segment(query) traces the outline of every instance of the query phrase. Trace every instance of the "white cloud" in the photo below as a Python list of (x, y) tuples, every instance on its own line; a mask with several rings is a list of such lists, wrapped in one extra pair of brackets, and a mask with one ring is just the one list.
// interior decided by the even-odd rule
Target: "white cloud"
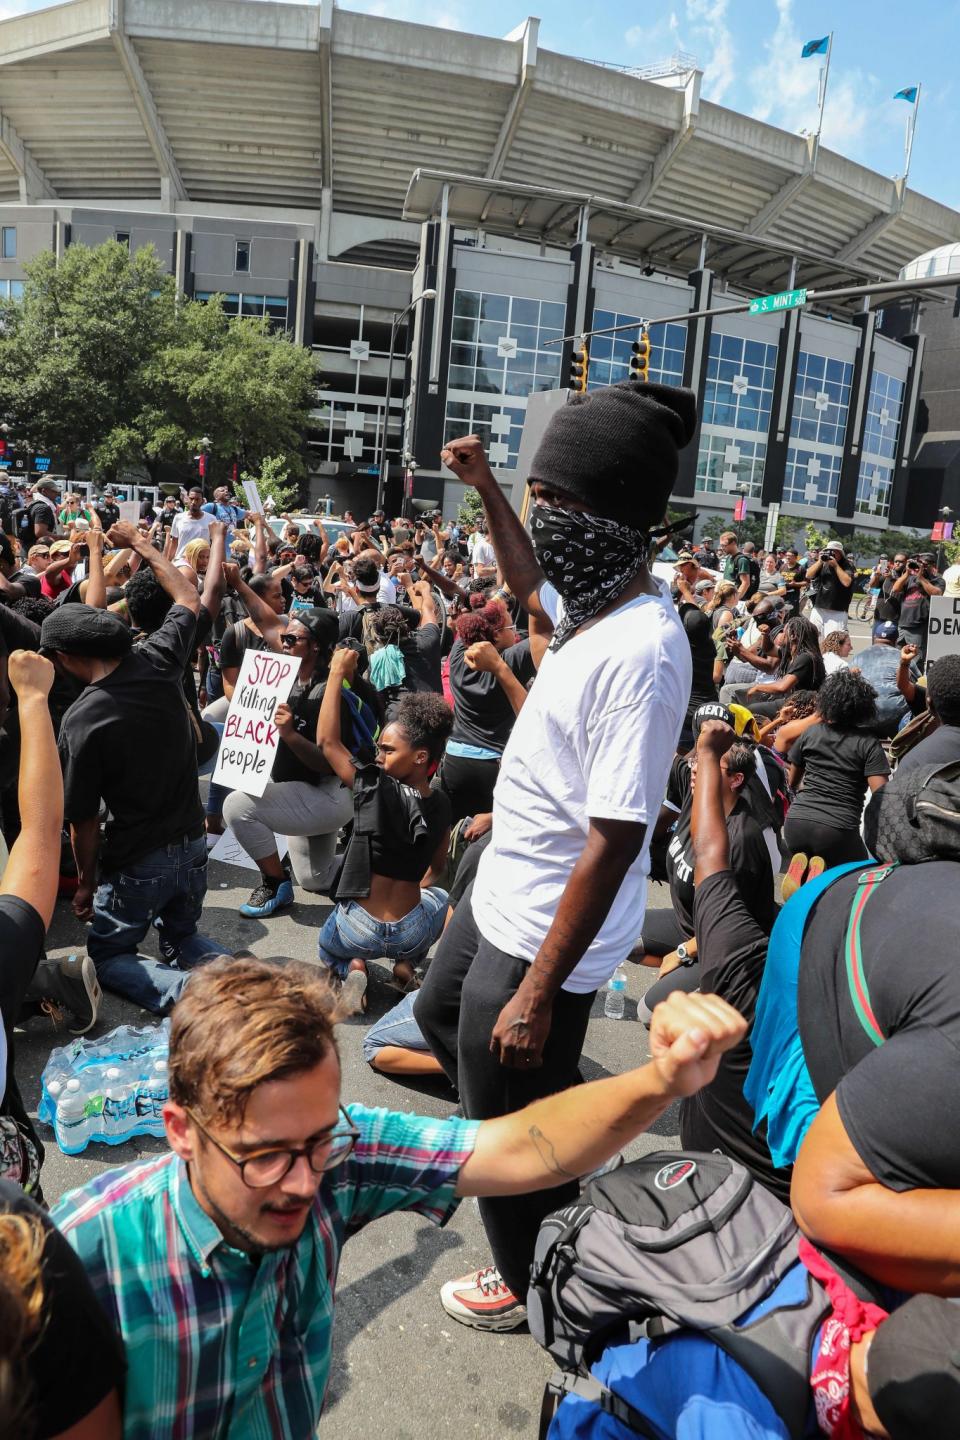
[(731, 30), (727, 22), (728, 0), (684, 0), (683, 12), (674, 10), (653, 24), (637, 24), (626, 30), (624, 38), (629, 48), (646, 50), (647, 64), (668, 59), (672, 52), (679, 50), (694, 53), (704, 73), (704, 93), (707, 98), (720, 102), (732, 85), (736, 71), (736, 52)]
[[(817, 130), (820, 73), (824, 62), (822, 57), (801, 58), (802, 46), (815, 35), (798, 30), (792, 11), (792, 0), (776, 0), (777, 24), (771, 36), (763, 43), (767, 59), (750, 73), (746, 89), (749, 112), (757, 118), (793, 132)], [(899, 119), (884, 102), (884, 87), (877, 78), (857, 67), (846, 67), (834, 53), (831, 65), (822, 136), (823, 145), (856, 159), (880, 131), (894, 131)]]

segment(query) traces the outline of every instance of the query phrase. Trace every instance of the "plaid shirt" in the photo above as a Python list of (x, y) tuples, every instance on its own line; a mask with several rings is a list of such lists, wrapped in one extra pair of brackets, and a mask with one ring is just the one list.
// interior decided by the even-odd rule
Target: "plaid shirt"
[(325, 1176), (303, 1235), (294, 1247), (253, 1258), (229, 1246), (194, 1197), (184, 1163), (174, 1154), (108, 1172), (61, 1199), (51, 1217), (83, 1260), (98, 1297), (125, 1341), (128, 1366), (125, 1394), (124, 1440), (309, 1440), (318, 1425), (329, 1371), (335, 1280), (343, 1243), (370, 1221), (398, 1210), (411, 1209), (442, 1226), (456, 1210), (455, 1186), (459, 1170), (474, 1148), (477, 1122), (432, 1119), (350, 1105), (348, 1112), (362, 1134), (352, 1155)]

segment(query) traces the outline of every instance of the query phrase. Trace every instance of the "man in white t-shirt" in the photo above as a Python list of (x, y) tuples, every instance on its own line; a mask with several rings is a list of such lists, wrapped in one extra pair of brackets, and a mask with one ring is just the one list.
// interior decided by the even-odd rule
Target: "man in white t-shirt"
[(474, 577), (489, 575), (493, 577), (496, 573), (497, 559), (494, 547), (486, 533), (481, 531), (477, 534), (471, 557)]
[(188, 544), (196, 538), (208, 539), (210, 525), (215, 516), (203, 510), (204, 496), (201, 487), (192, 487), (188, 493), (187, 507), (184, 511), (177, 513), (171, 524), (169, 544), (172, 548), (172, 552), (168, 549), (167, 556), (176, 565), (184, 564), (183, 552)]
[[(501, 1114), (574, 1083), (593, 998), (630, 951), (643, 925), (650, 836), (658, 816), (691, 688), (690, 646), (669, 595), (647, 569), (648, 528), (661, 519), (677, 472), (677, 450), (691, 441), (697, 416), (691, 392), (627, 381), (562, 408), (553, 416), (531, 466), (530, 539), (493, 476), (477, 437), (454, 441), (443, 451), (444, 464), (482, 496), (495, 557), (507, 585), (531, 616), (554, 625), (554, 635), (504, 753), (495, 794), (492, 836), (472, 888), (457, 907), (416, 1001), (415, 1016), (433, 1052), (459, 1090), (465, 1114), (472, 1119)], [(482, 1201), (481, 1210), (494, 1263), (441, 1288), (441, 1302), (451, 1317), (477, 1328), (511, 1330), (527, 1318), (523, 1302), (539, 1223), (550, 1210), (576, 1197), (576, 1178), (566, 1175), (552, 1195)]]

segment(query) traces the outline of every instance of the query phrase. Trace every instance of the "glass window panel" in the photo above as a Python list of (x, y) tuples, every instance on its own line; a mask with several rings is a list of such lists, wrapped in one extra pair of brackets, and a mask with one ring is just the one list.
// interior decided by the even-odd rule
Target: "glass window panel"
[(539, 322), (540, 303), (535, 300), (526, 299), (515, 297), (512, 302), (511, 313), (511, 325), (526, 325), (536, 327)]
[(455, 302), (454, 306), (455, 314), (462, 316), (475, 317), (479, 315), (480, 293), (463, 290), (457, 290), (455, 294)]
[(472, 366), (468, 367), (450, 366), (448, 384), (453, 388), (471, 390), (475, 388), (474, 383), (475, 372)]
[(242, 296), (242, 314), (246, 316), (262, 316), (264, 311), (264, 306), (265, 296), (245, 295)]
[(536, 327), (515, 324), (512, 320), (509, 331), (509, 337), (517, 341), (519, 348), (524, 349), (535, 350), (538, 346), (538, 332)]
[(454, 401), (448, 401), (447, 406), (447, 419), (461, 419), (470, 420), (471, 408), (470, 403)]
[(511, 371), (507, 374), (505, 393), (512, 395), (524, 395), (530, 392), (534, 384), (534, 375), (526, 371)]
[(475, 371), (475, 382), (472, 388), (480, 392), (497, 392), (501, 390), (503, 373), (502, 369), (495, 373), (479, 368)]
[(562, 333), (566, 317), (566, 306), (562, 303), (543, 301), (540, 308), (540, 323), (542, 327), (550, 326), (558, 329)]
[(475, 341), (477, 330), (476, 321), (470, 317), (455, 316), (452, 325), (452, 340), (457, 341)]
[(455, 343), (451, 345), (450, 360), (452, 366), (473, 366), (476, 361), (476, 349), (472, 346)]
[(506, 323), (495, 320), (481, 320), (478, 329), (478, 339), (481, 344), (492, 345), (496, 346), (497, 342), (507, 333)]
[(502, 295), (483, 293), (481, 297), (480, 313), (484, 320), (506, 322), (508, 318), (510, 301), (510, 297)]
[(12, 299), (19, 300), (23, 299), (24, 289), (24, 282), (20, 280), (12, 280), (10, 283), (10, 294)]

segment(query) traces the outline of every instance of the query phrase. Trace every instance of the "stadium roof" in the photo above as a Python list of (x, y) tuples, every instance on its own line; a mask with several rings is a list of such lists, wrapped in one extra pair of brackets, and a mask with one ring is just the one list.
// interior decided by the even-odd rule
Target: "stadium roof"
[(793, 254), (799, 259), (799, 284), (895, 275), (916, 255), (960, 239), (960, 213), (827, 150), (814, 154), (813, 142), (701, 100), (699, 71), (662, 82), (539, 49), (536, 19), (501, 41), (332, 8), (331, 0), (299, 5), (257, 0), (71, 0), (63, 5), (0, 22), (0, 200), (151, 200), (346, 212), (398, 221), (436, 213), (445, 195), (451, 220), (566, 245), (580, 232), (612, 252), (681, 273), (697, 262), (701, 231), (708, 235), (710, 264), (736, 286), (759, 291), (781, 285)]

